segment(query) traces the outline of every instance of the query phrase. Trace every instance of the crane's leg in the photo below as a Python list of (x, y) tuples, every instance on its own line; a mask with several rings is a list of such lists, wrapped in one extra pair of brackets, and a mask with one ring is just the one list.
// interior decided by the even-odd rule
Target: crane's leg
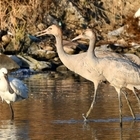
[(119, 108), (120, 120), (120, 127), (122, 127), (122, 112), (121, 107), (122, 109), (121, 96), (120, 91), (116, 93), (118, 93), (119, 104)]
[(119, 103), (119, 109), (120, 123), (120, 127), (122, 127), (122, 109), (120, 108), (122, 108), (121, 95), (121, 89), (114, 86), (115, 90), (117, 91)]
[(124, 95), (126, 99), (128, 107), (129, 107), (131, 114), (134, 120), (135, 119), (136, 119), (135, 115), (134, 114), (131, 106), (129, 101), (127, 97), (127, 93), (125, 91), (121, 91)]
[(136, 90), (133, 90), (134, 94), (136, 97), (139, 104), (139, 109), (140, 107), (140, 100), (135, 91)]
[(94, 84), (94, 96), (91, 104), (89, 109), (86, 114), (86, 117), (83, 113), (82, 115), (84, 119), (84, 121), (87, 121), (87, 119), (89, 115), (90, 114), (92, 109), (93, 109), (93, 106), (95, 102), (97, 91), (96, 93), (98, 86), (98, 84)]
[(9, 105), (11, 113), (11, 120), (15, 119), (14, 118), (14, 113), (11, 103)]

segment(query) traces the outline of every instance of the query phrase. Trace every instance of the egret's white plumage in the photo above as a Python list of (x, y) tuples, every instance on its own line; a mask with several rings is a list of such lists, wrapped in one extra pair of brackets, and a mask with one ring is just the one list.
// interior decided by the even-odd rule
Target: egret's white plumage
[(9, 104), (12, 114), (12, 120), (14, 117), (14, 113), (13, 109), (11, 105), (11, 102), (15, 102), (20, 100), (28, 98), (28, 89), (26, 85), (20, 80), (16, 78), (10, 77), (8, 77), (8, 72), (6, 68), (1, 68), (0, 71), (0, 95), (2, 99), (2, 100), (6, 101), (7, 104)]
[[(90, 43), (89, 47), (88, 52), (74, 55), (70, 55), (66, 53), (65, 52), (62, 45), (62, 32), (60, 28), (55, 25), (52, 25), (45, 30), (40, 32), (40, 36), (47, 34), (51, 34), (55, 36), (56, 40), (56, 45), (58, 54), (60, 58), (64, 65), (72, 71), (93, 82), (95, 87), (94, 98), (91, 106), (85, 117), (86, 119), (90, 113), (94, 103), (95, 102), (96, 92), (98, 85), (101, 81), (105, 80), (105, 75), (109, 80), (110, 83), (112, 81), (107, 77), (106, 70), (104, 75), (103, 69), (112, 63), (113, 58), (107, 57), (105, 58), (106, 60), (103, 58), (97, 58), (94, 52), (95, 43), (96, 37), (94, 33), (89, 30), (89, 31), (86, 36), (86, 34), (83, 34), (85, 35), (87, 39), (90, 39)], [(100, 63), (104, 63), (103, 66), (100, 66)], [(107, 74), (111, 74), (111, 70), (110, 72)], [(117, 60), (119, 61), (119, 59), (116, 59)], [(82, 38), (83, 36), (83, 35), (81, 36)], [(115, 62), (115, 58), (114, 61)], [(107, 60), (107, 62), (105, 61)], [(118, 94), (119, 96), (119, 93)]]

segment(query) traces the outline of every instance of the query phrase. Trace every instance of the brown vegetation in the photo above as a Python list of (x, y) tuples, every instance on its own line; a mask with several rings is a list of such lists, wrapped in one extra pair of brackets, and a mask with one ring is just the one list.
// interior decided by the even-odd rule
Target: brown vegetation
[(41, 9), (41, 5), (42, 1), (36, 0), (1, 0), (0, 3), (0, 29), (3, 29), (8, 28), (14, 35), (12, 42), (14, 43), (14, 49), (17, 50), (19, 49), (20, 41), (24, 40), (26, 31), (27, 32), (36, 32), (36, 23), (39, 18), (41, 18), (40, 12), (39, 9)]
[[(77, 1), (73, 0), (69, 1), (65, 0), (58, 1), (52, 0), (54, 1), (48, 0), (1, 0), (0, 3), (0, 29), (4, 29), (7, 28), (15, 35), (12, 39), (13, 46), (15, 51), (20, 49), (20, 44), (21, 42), (25, 42), (27, 35), (27, 33), (35, 34), (40, 28), (39, 24), (42, 23), (46, 26), (41, 27), (44, 28), (46, 27), (50, 24), (48, 20), (48, 14), (55, 17), (57, 21), (57, 19), (61, 19), (62, 22), (65, 28), (67, 34), (66, 35), (70, 37), (74, 33), (76, 33), (77, 28), (85, 28), (81, 26), (77, 26), (79, 25), (81, 21), (77, 20), (76, 22), (72, 21), (72, 17), (74, 21), (75, 20), (68, 11), (70, 11), (69, 6), (67, 9), (68, 3), (69, 2), (71, 2), (81, 14), (83, 18), (85, 18), (87, 23), (85, 24), (92, 28), (96, 27), (99, 31), (102, 31), (105, 35), (110, 31), (115, 29), (125, 24), (129, 25), (127, 30), (131, 35), (131, 30), (135, 35), (139, 34), (139, 30), (135, 24), (133, 24), (137, 21), (133, 19), (131, 19), (139, 7), (139, 0), (133, 1), (133, 3), (129, 0), (117, 0), (119, 1), (113, 0), (93, 0), (95, 1), (87, 0), (83, 0)], [(129, 21), (128, 18), (128, 14), (129, 16)]]

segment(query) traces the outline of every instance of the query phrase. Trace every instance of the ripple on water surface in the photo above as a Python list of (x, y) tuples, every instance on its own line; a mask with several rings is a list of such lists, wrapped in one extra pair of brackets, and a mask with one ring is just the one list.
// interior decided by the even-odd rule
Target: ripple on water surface
[(13, 103), (13, 107), (15, 112), (15, 120), (13, 121), (10, 120), (10, 113), (9, 106), (5, 103), (0, 102), (0, 109), (1, 113), (0, 118), (0, 138), (4, 140), (7, 139), (14, 139), (12, 140), (21, 139), (37, 139), (35, 140), (43, 139), (54, 140), (52, 139), (63, 140), (61, 139), (73, 140), (77, 139), (84, 140), (95, 139), (99, 140), (120, 139), (128, 139), (132, 140), (140, 138), (140, 118), (138, 105), (137, 101), (132, 93), (128, 90), (128, 97), (132, 105), (132, 107), (136, 115), (137, 120), (133, 122), (131, 114), (127, 105), (125, 99), (122, 94), (122, 101), (123, 105), (122, 109), (123, 115), (123, 126), (124, 127), (120, 128), (119, 123), (119, 118), (118, 103), (117, 94), (114, 89), (107, 83), (102, 83), (99, 87), (97, 93), (96, 103), (92, 112), (89, 117), (89, 121), (86, 123), (83, 122), (82, 114), (87, 112), (93, 97), (94, 87), (92, 83), (78, 76), (71, 74), (60, 74), (55, 72), (53, 73), (44, 73), (40, 74), (32, 75), (23, 79), (29, 88), (29, 99), (19, 102)]

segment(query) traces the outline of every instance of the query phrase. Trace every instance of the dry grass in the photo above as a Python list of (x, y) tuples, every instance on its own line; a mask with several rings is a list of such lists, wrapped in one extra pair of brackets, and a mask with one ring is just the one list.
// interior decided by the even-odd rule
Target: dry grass
[[(18, 51), (19, 47), (20, 41), (24, 39), (25, 35), (25, 33), (29, 31), (31, 33), (35, 32), (37, 28), (37, 21), (41, 22), (44, 15), (44, 10), (49, 10), (50, 6), (50, 4), (54, 1), (48, 0), (0, 0), (0, 29), (8, 28), (14, 35), (13, 39), (14, 49)], [(134, 2), (132, 4), (131, 0), (117, 0), (119, 1), (113, 0), (101, 0), (99, 5), (93, 5), (95, 6), (90, 8), (93, 10), (95, 9), (99, 11), (95, 14), (97, 14), (101, 13), (103, 15), (99, 17), (99, 22), (101, 19), (103, 24), (102, 24), (101, 28), (105, 28), (111, 30), (115, 28), (117, 28), (125, 23), (125, 16), (126, 18), (129, 10), (129, 15), (133, 15), (134, 13), (133, 9), (135, 8), (137, 10), (138, 3)], [(108, 25), (105, 21), (106, 16), (107, 17), (108, 17), (110, 21)], [(86, 2), (88, 6), (90, 4), (87, 2), (91, 2), (91, 1), (87, 1)], [(59, 10), (55, 13), (60, 12), (60, 8)], [(93, 23), (94, 21), (96, 19), (93, 19)], [(90, 20), (93, 18), (92, 16)], [(96, 1), (92, 1), (93, 2), (95, 2)], [(73, 1), (75, 0), (70, 0)], [(136, 1), (139, 2), (138, 0)]]
[[(36, 14), (37, 16), (37, 8), (40, 7), (41, 1), (42, 0), (1, 0), (0, 3), (0, 29), (3, 29), (8, 28), (14, 35), (13, 39), (12, 40), (14, 45), (14, 49), (17, 50), (19, 49), (19, 45), (21, 40), (23, 40), (25, 33), (29, 27), (29, 25), (28, 24), (31, 26), (35, 26), (35, 25), (32, 20), (32, 17)], [(27, 20), (28, 22), (28, 23), (27, 25)]]

